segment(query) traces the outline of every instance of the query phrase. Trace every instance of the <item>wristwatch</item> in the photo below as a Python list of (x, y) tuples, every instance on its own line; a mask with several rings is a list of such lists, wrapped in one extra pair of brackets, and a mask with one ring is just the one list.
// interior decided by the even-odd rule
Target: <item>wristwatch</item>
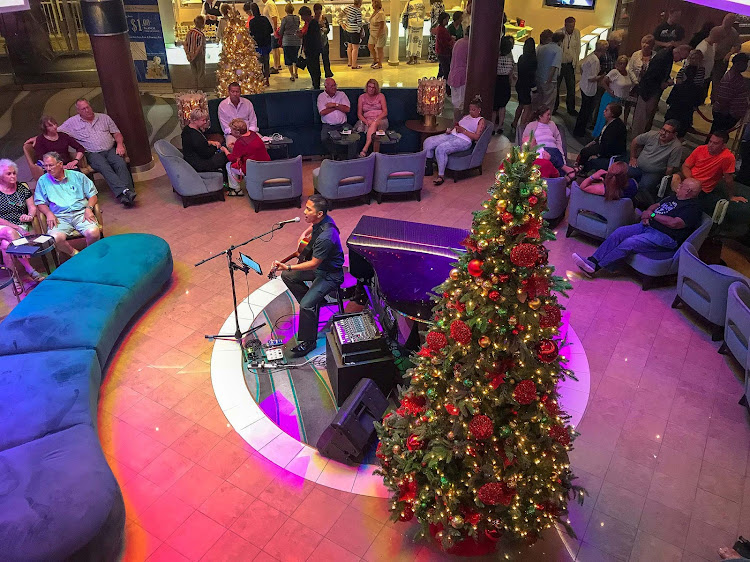
[(655, 218), (656, 214), (655, 212), (652, 212), (650, 216), (650, 218)]
[(292, 271), (292, 269), (291, 265), (288, 264), (287, 267), (287, 271)]
[(96, 209), (92, 206), (88, 205), (87, 208), (93, 211)]

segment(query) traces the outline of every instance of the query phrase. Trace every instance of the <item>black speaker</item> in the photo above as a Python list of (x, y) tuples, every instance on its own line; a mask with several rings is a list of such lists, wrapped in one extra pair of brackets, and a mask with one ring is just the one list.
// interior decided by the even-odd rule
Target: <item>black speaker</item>
[(362, 462), (366, 449), (374, 434), (374, 422), (381, 421), (389, 403), (372, 379), (361, 379), (338, 412), (330, 426), (324, 430), (317, 443), (318, 450), (322, 456), (344, 463), (356, 465)]

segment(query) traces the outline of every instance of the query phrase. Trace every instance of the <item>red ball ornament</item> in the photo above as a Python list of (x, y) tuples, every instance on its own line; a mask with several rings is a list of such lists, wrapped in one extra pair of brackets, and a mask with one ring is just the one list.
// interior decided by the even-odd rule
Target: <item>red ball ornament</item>
[(500, 504), (507, 506), (511, 504), (516, 491), (507, 487), (506, 483), (494, 482), (483, 485), (479, 490), (477, 496), (480, 501), (487, 505), (496, 505)]
[(426, 342), (429, 348), (434, 351), (438, 351), (445, 347), (448, 343), (447, 338), (445, 334), (441, 332), (432, 331), (427, 334), (426, 338)]
[(419, 439), (416, 435), (412, 434), (407, 439), (407, 449), (410, 451), (421, 450), (424, 446), (424, 442)]
[(511, 262), (520, 267), (533, 267), (539, 258), (539, 252), (536, 245), (528, 243), (523, 243), (512, 248), (510, 256)]
[(398, 501), (413, 502), (416, 498), (417, 486), (415, 481), (413, 479), (404, 482), (399, 485), (399, 492)]
[(539, 343), (537, 347), (537, 356), (539, 360), (545, 363), (551, 363), (557, 358), (558, 354), (558, 347), (556, 343), (552, 340), (546, 339), (542, 339)]
[(549, 429), (549, 434), (553, 439), (559, 443), (564, 446), (568, 446), (571, 440), (569, 431), (565, 428), (561, 426), (555, 425)]
[(460, 412), (458, 408), (453, 404), (452, 403), (448, 403), (445, 407), (446, 411), (451, 415), (458, 415)]
[(506, 212), (502, 212), (501, 219), (504, 223), (508, 224), (513, 221), (514, 217), (511, 213), (506, 211)]
[(535, 383), (532, 381), (527, 379), (519, 382), (515, 387), (513, 395), (515, 400), (520, 404), (525, 405), (529, 404), (535, 400), (537, 396)]
[(492, 437), (494, 428), (492, 420), (487, 415), (480, 414), (473, 417), (469, 424), (469, 431), (475, 439), (482, 440), (488, 439)]
[(471, 342), (471, 330), (467, 324), (460, 320), (455, 320), (451, 322), (450, 329), (450, 333), (452, 338), (457, 342), (465, 345)]
[(478, 259), (474, 259), (469, 262), (467, 267), (470, 275), (474, 277), (482, 276), (483, 261)]
[(548, 328), (557, 327), (561, 320), (561, 311), (559, 307), (552, 305), (544, 305), (542, 308), (542, 315), (540, 319), (540, 328)]
[(414, 513), (413, 509), (409, 506), (407, 506), (403, 509), (402, 513), (399, 516), (399, 520), (403, 522), (409, 521), (414, 517)]
[(500, 295), (499, 291), (495, 290), (493, 290), (488, 293), (488, 298), (493, 301), (497, 301), (499, 299)]
[(536, 196), (532, 195), (533, 196), (530, 196), (528, 200), (531, 206), (538, 204), (538, 199)]

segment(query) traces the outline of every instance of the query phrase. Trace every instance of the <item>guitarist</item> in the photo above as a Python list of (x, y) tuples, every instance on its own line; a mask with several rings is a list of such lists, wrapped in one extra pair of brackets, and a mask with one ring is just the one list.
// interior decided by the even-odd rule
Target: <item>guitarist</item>
[[(316, 347), (319, 308), (328, 293), (341, 286), (344, 280), (343, 264), (344, 256), (339, 235), (339, 230), (332, 218), (328, 216), (328, 203), (324, 197), (317, 193), (308, 198), (304, 211), (305, 221), (312, 225), (309, 243), (299, 254), (299, 263), (292, 265), (286, 262), (298, 253), (293, 254), (282, 261), (275, 260), (272, 265), (272, 271), (282, 270), (281, 276), (282, 280), (298, 302), (300, 307), (299, 326), (297, 340), (299, 344), (292, 349), (293, 356), (304, 356)], [(313, 281), (309, 288), (305, 281)]]

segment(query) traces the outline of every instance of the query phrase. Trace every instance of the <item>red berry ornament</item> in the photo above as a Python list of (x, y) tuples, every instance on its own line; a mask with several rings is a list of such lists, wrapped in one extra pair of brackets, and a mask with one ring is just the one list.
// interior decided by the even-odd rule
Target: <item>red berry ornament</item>
[(554, 361), (557, 357), (558, 353), (558, 347), (556, 343), (552, 340), (546, 339), (542, 339), (539, 343), (537, 347), (537, 356), (539, 360), (545, 363), (550, 363)]
[(559, 307), (552, 305), (545, 305), (542, 309), (542, 315), (540, 319), (540, 328), (546, 328), (557, 327), (561, 320), (561, 311)]
[(409, 521), (413, 518), (414, 514), (413, 510), (410, 506), (406, 506), (403, 510), (401, 514), (399, 516), (399, 520), (403, 522)]
[(474, 259), (468, 262), (468, 271), (471, 276), (476, 277), (482, 275), (483, 261), (478, 259)]
[(501, 504), (507, 506), (512, 503), (515, 492), (513, 489), (508, 488), (506, 484), (497, 482), (498, 483), (489, 483), (484, 485), (479, 489), (477, 497), (483, 503), (487, 505), (496, 505)]
[(460, 320), (454, 320), (450, 326), (450, 333), (452, 338), (457, 342), (465, 345), (471, 342), (471, 330), (467, 324)]
[(568, 430), (562, 426), (554, 425), (549, 431), (550, 436), (556, 441), (562, 445), (567, 446), (570, 444), (570, 434)]
[(520, 267), (533, 267), (539, 258), (539, 252), (536, 245), (528, 243), (522, 243), (513, 248), (510, 255), (511, 262)]
[(493, 290), (488, 293), (488, 298), (493, 301), (497, 301), (499, 299), (500, 295), (499, 291), (495, 290)]
[(407, 449), (410, 451), (421, 450), (424, 446), (424, 442), (421, 441), (416, 435), (412, 434), (407, 439)]
[(426, 342), (429, 348), (433, 351), (438, 351), (445, 347), (448, 343), (447, 338), (444, 333), (440, 332), (432, 331), (427, 334), (426, 338)]
[(475, 439), (482, 440), (488, 439), (492, 437), (494, 428), (492, 420), (488, 416), (480, 414), (473, 417), (469, 424), (469, 431)]
[(536, 390), (536, 386), (534, 382), (528, 379), (519, 382), (515, 387), (513, 395), (515, 400), (520, 404), (527, 405), (534, 401), (537, 395)]
[(459, 410), (454, 404), (450, 403), (447, 403), (445, 407), (446, 411), (451, 415), (458, 415), (460, 411)]

